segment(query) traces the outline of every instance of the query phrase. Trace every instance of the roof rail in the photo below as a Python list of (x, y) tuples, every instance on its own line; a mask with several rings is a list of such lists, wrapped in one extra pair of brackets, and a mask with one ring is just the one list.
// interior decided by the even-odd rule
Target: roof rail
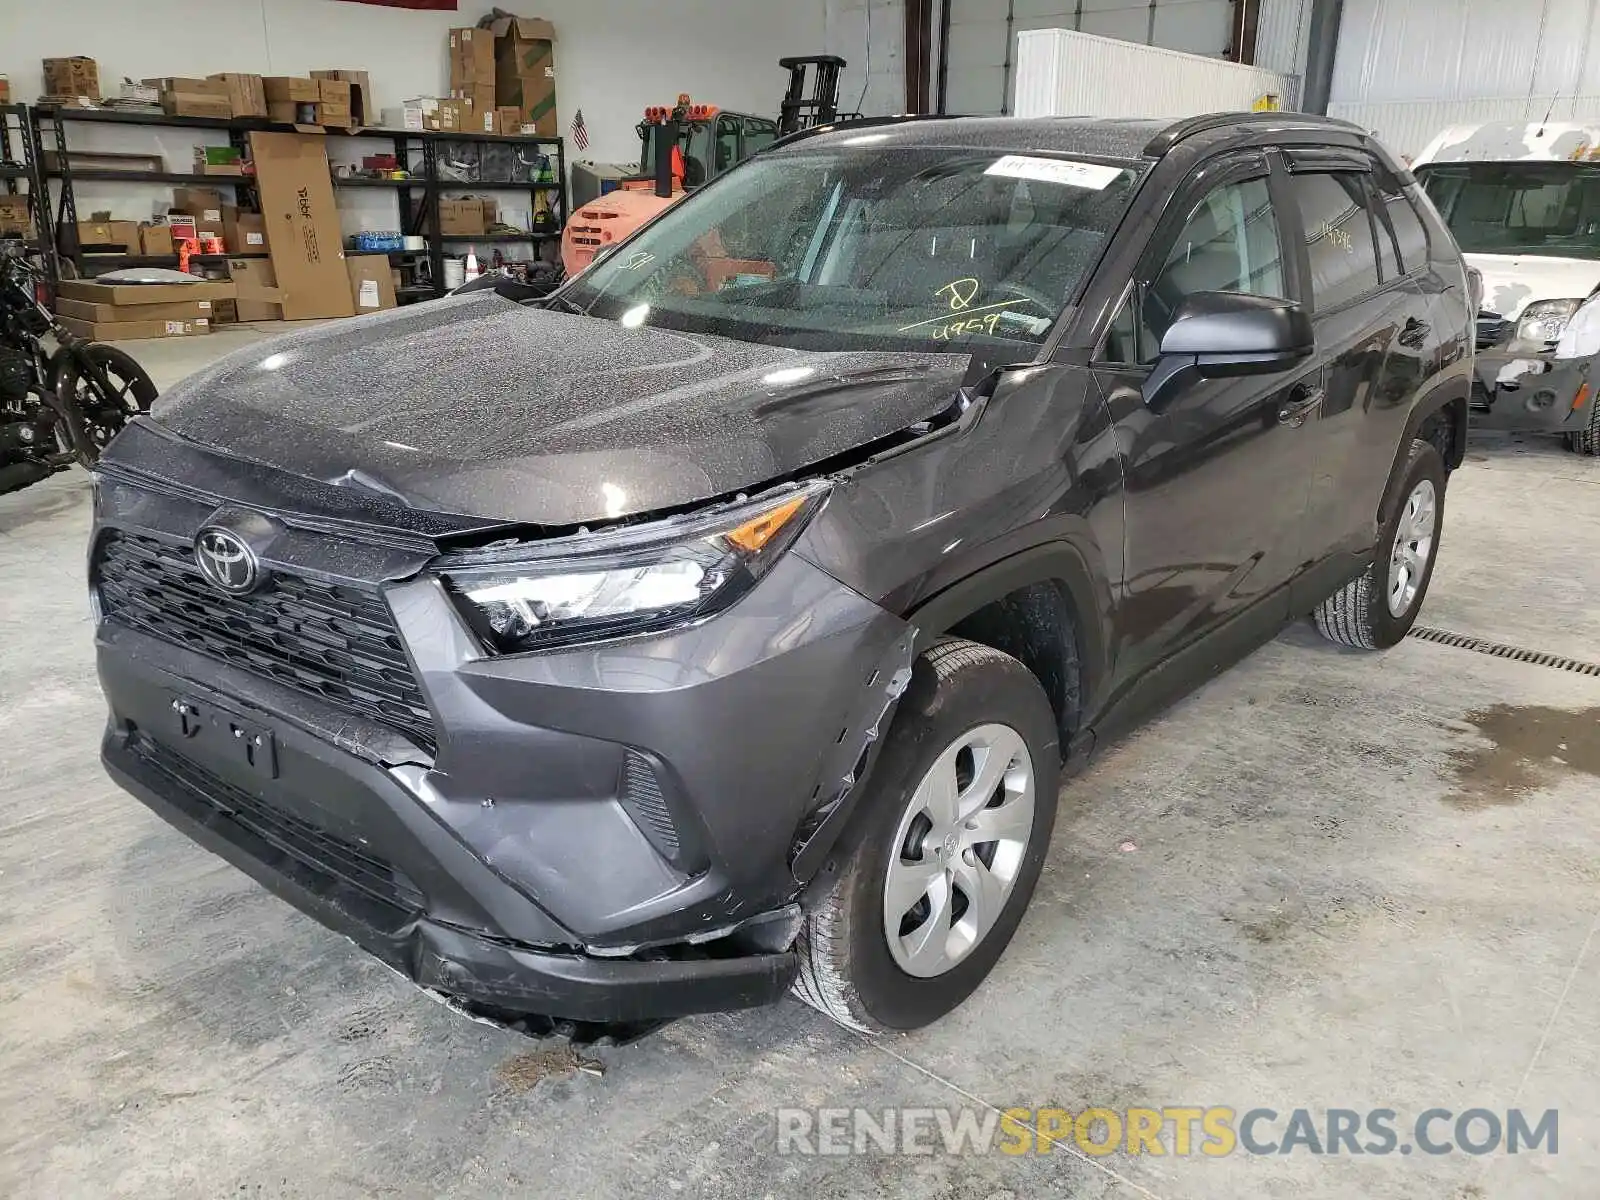
[(1331, 127), (1353, 130), (1366, 135), (1369, 131), (1356, 123), (1319, 115), (1273, 110), (1261, 112), (1222, 112), (1199, 115), (1181, 119), (1165, 128), (1147, 143), (1143, 153), (1148, 157), (1160, 157), (1168, 152), (1179, 142), (1201, 133), (1238, 124), (1272, 124), (1300, 129)]
[(801, 141), (815, 135), (846, 130), (855, 130), (925, 121), (960, 119), (957, 114), (906, 114), (872, 117), (850, 117), (843, 114), (836, 120), (828, 124), (810, 127), (782, 137), (761, 151), (763, 153)]

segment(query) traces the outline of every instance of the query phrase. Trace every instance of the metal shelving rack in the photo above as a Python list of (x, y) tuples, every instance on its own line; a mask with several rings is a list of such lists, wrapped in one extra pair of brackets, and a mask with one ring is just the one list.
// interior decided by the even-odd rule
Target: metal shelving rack
[[(538, 244), (559, 239), (560, 232), (467, 236), (440, 235), (439, 200), (447, 192), (519, 191), (530, 195), (530, 214), (537, 209), (536, 194), (554, 191), (560, 222), (568, 216), (568, 193), (563, 139), (473, 133), (327, 128), (324, 136), (393, 141), (395, 159), (409, 170), (420, 152), (422, 172), (400, 180), (332, 175), (333, 187), (393, 189), (397, 194), (401, 232), (427, 238), (425, 251), (391, 252), (391, 259), (428, 258), (431, 289), (405, 288), (405, 299), (442, 294), (445, 244)], [(13, 105), (35, 153), (49, 136), (57, 155), (57, 167), (46, 172), (37, 153), (32, 157), (40, 225), (52, 282), (60, 277), (64, 262), (78, 275), (86, 274), (85, 267), (107, 268), (134, 265), (175, 265), (177, 256), (151, 258), (131, 253), (85, 255), (77, 242), (77, 208), (74, 184), (79, 182), (169, 184), (235, 188), (243, 207), (257, 207), (252, 176), (72, 168), (66, 131), (75, 122), (228, 132), (230, 143), (247, 152), (249, 133), (257, 131), (298, 132), (296, 126), (251, 118), (199, 118), (101, 109)], [(534, 148), (556, 160), (555, 182), (465, 182), (439, 176), (437, 147), (448, 142), (497, 143)], [(49, 185), (53, 181), (60, 186), (52, 220)]]
[[(27, 195), (34, 236), (27, 240), (28, 248), (43, 261), (53, 294), (54, 282), (58, 275), (47, 192), (40, 173), (41, 160), (35, 127), (27, 105), (0, 105), (0, 190), (9, 195)], [(26, 191), (19, 190), (25, 184)]]

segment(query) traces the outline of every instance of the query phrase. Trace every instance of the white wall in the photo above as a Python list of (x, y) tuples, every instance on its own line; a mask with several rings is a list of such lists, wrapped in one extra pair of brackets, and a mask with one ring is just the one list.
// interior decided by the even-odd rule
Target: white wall
[(843, 112), (859, 111), (871, 117), (905, 112), (906, 49), (904, 0), (825, 0), (826, 52), (845, 58), (848, 64), (841, 77), (840, 108)]
[(1523, 4), (1500, 0), (1347, 0), (1341, 27), (1329, 112), (1371, 128), (1402, 153), (1415, 153), (1445, 126), (1476, 121), (1541, 119), (1548, 111), (1555, 119), (1600, 115), (1600, 14), (1592, 0), (1533, 0)]
[[(41, 91), (41, 58), (83, 54), (97, 59), (103, 89), (111, 94), (122, 77), (193, 76), (225, 71), (295, 75), (322, 68), (367, 69), (380, 108), (417, 95), (438, 95), (447, 84), (446, 29), (474, 24), (493, 5), (482, 0), (462, 0), (459, 13), (421, 12), (328, 0), (0, 0), (0, 72), (10, 76), (14, 98), (31, 101)], [(501, 7), (552, 20), (557, 32), (558, 107), (562, 135), (569, 135), (572, 114), (582, 108), (591, 142), (588, 157), (602, 161), (637, 159), (636, 126), (648, 104), (670, 103), (681, 91), (728, 109), (776, 115), (788, 77), (776, 64), (782, 55), (819, 53), (826, 43), (826, 5), (850, 0), (529, 0), (521, 5), (502, 0)], [(136, 141), (130, 132), (73, 127), (73, 144), (89, 148), (162, 149), (171, 170), (186, 170), (195, 143), (225, 139), (172, 130)], [(76, 190), (81, 213), (108, 207), (118, 216), (148, 216), (151, 202), (169, 191), (83, 185)], [(341, 193), (346, 229), (394, 227), (395, 201), (387, 195)], [(330, 143), (335, 159), (360, 155), (361, 147), (338, 138)], [(874, 5), (874, 52), (877, 56), (878, 4)], [(898, 37), (900, 21), (885, 21)]]

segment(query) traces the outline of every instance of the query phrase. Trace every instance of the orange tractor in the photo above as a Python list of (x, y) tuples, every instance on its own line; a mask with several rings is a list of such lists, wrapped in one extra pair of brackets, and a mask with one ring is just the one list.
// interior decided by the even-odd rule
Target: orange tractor
[[(847, 62), (835, 56), (784, 58), (779, 64), (790, 71), (790, 82), (778, 120), (722, 111), (718, 106), (692, 103), (687, 93), (680, 95), (675, 106), (649, 106), (637, 128), (641, 142), (639, 174), (621, 179), (618, 188), (577, 209), (566, 223), (562, 237), (562, 262), (569, 278), (585, 269), (597, 254), (618, 243), (687, 194), (786, 135), (838, 119), (839, 75)], [(807, 67), (815, 68), (815, 93), (806, 95)]]

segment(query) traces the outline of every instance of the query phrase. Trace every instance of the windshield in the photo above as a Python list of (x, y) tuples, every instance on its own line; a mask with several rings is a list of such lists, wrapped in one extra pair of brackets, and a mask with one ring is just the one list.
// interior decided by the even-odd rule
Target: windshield
[(1427, 164), (1415, 172), (1465, 253), (1521, 254), (1600, 260), (1600, 166), (1584, 163), (1548, 162), (1472, 163)]
[(1127, 204), (1141, 168), (1028, 155), (875, 147), (756, 157), (673, 209), (577, 279), (563, 295), (594, 316), (809, 349), (973, 351), (977, 346), (1041, 342), (1072, 298)]

